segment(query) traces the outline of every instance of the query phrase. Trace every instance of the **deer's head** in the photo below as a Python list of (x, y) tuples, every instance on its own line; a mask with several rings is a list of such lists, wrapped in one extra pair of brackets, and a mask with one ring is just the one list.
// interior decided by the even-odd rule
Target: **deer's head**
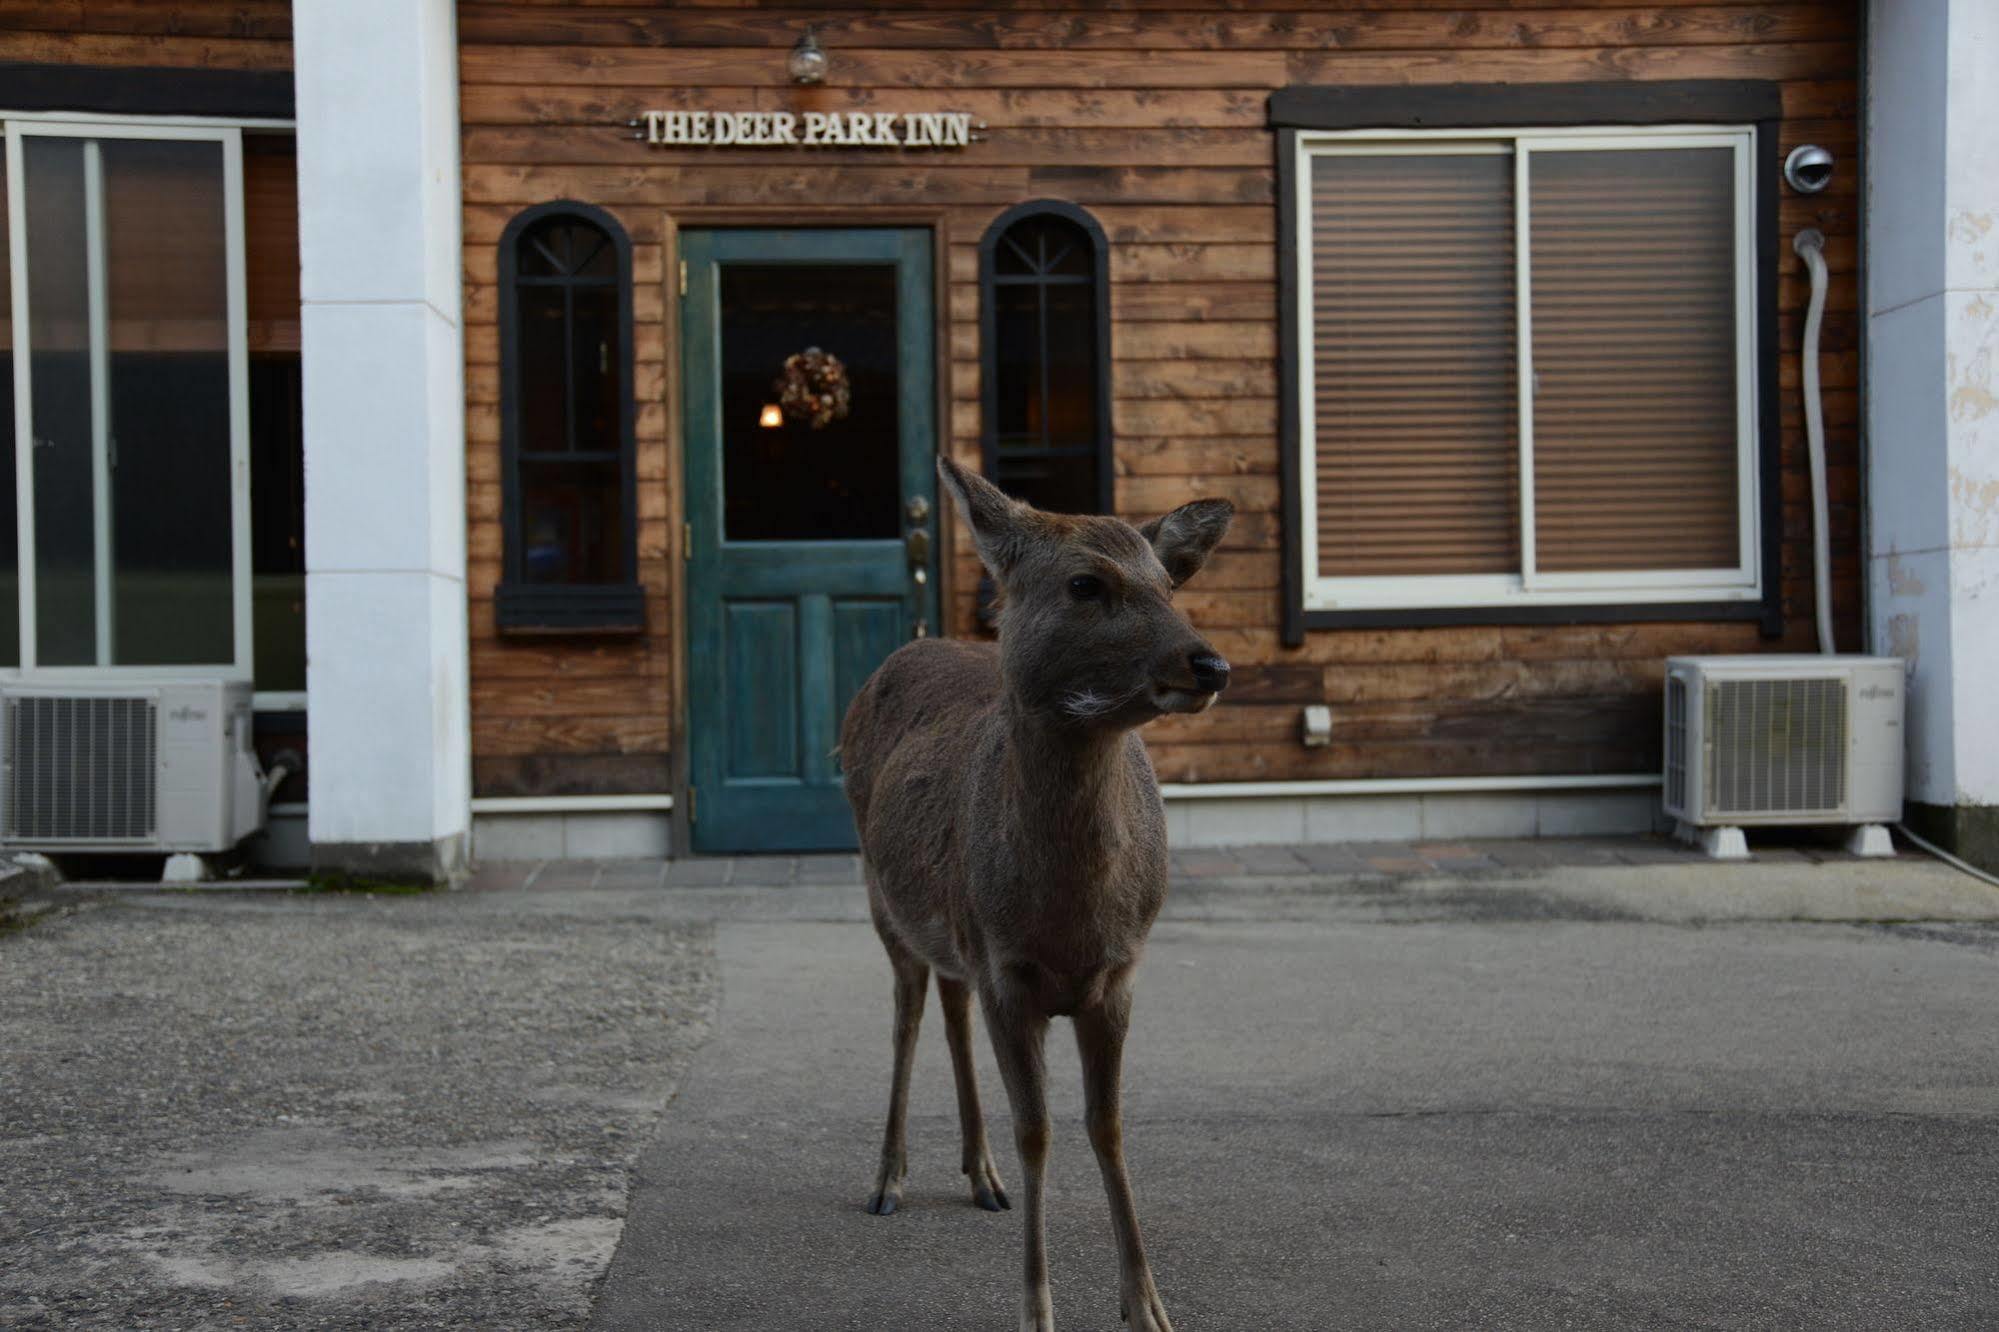
[(1171, 603), (1171, 592), (1198, 572), (1231, 523), (1234, 507), (1224, 499), (1198, 499), (1138, 528), (1118, 518), (1047, 513), (1010, 498), (984, 478), (940, 456), (939, 474), (968, 522), (980, 557), (1001, 588), (1000, 643), (1003, 677), (1019, 704), (1079, 726), (1130, 728), (1168, 712), (1201, 712), (1211, 705), (1229, 679), (1229, 665)]

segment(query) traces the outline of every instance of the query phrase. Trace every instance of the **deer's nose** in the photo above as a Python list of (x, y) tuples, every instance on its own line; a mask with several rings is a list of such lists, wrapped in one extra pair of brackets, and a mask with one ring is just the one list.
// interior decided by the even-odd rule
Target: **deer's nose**
[(1189, 657), (1189, 664), (1196, 687), (1202, 692), (1217, 693), (1226, 688), (1230, 675), (1230, 664), (1218, 654), (1209, 651), (1194, 653)]

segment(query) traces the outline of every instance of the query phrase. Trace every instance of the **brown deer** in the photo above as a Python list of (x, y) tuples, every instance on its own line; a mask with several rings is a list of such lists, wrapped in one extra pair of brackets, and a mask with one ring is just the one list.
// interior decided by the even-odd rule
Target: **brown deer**
[(887, 1126), (870, 1213), (894, 1213), (905, 1181), (905, 1121), (911, 1062), (931, 971), (936, 973), (954, 1070), (963, 1138), (963, 1165), (976, 1204), (993, 1212), (1010, 1206), (985, 1138), (970, 1044), (969, 999), (976, 992), (1009, 1098), (1026, 1191), (1024, 1332), (1053, 1332), (1045, 1249), (1042, 1178), (1051, 1134), (1044, 1092), (1044, 1037), (1051, 1017), (1072, 1017), (1084, 1074), (1088, 1131), (1109, 1199), (1119, 1259), (1122, 1314), (1136, 1332), (1172, 1332), (1143, 1250), (1123, 1154), (1119, 1087), (1133, 972), (1168, 885), (1164, 810), (1153, 770), (1136, 728), (1166, 713), (1204, 711), (1227, 684), (1229, 666), (1170, 603), (1170, 593), (1199, 570), (1233, 518), (1227, 500), (1198, 500), (1138, 528), (1112, 517), (1053, 515), (1010, 499), (988, 481), (940, 457), (939, 474), (969, 523), (980, 557), (1002, 590), (998, 646), (920, 639), (894, 652), (859, 691), (845, 718), (841, 746), (846, 789), (859, 829), (872, 917), (895, 973), (894, 1061)]

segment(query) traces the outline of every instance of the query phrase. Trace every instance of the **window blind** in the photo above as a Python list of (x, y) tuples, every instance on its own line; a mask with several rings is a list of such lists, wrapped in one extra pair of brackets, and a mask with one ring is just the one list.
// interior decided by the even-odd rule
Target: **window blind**
[(1542, 573), (1730, 569), (1739, 563), (1734, 154), (1728, 147), (1703, 148), (1531, 151), (1528, 156), (1533, 414), (1534, 558)]
[(1459, 152), (1320, 155), (1312, 167), (1312, 332), (1318, 574), (1328, 577), (1514, 572), (1520, 568), (1518, 472), (1513, 160), (1510, 149)]

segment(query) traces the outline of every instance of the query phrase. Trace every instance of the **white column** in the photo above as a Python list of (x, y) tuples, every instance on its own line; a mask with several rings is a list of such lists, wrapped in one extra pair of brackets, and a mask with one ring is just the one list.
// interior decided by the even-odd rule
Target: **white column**
[(452, 0), (294, 0), (301, 242), (311, 840), (315, 865), (364, 873), (440, 878), (462, 869), (469, 841), (469, 757), (457, 66)]
[(1988, 0), (1874, 0), (1868, 10), (1866, 261), (1869, 589), (1874, 647), (1911, 661), (1908, 792), (1912, 817), (1987, 864), (1999, 862), (1999, 693), (1990, 677), (1999, 666), (1999, 298), (1999, 77), (1999, 7)]

